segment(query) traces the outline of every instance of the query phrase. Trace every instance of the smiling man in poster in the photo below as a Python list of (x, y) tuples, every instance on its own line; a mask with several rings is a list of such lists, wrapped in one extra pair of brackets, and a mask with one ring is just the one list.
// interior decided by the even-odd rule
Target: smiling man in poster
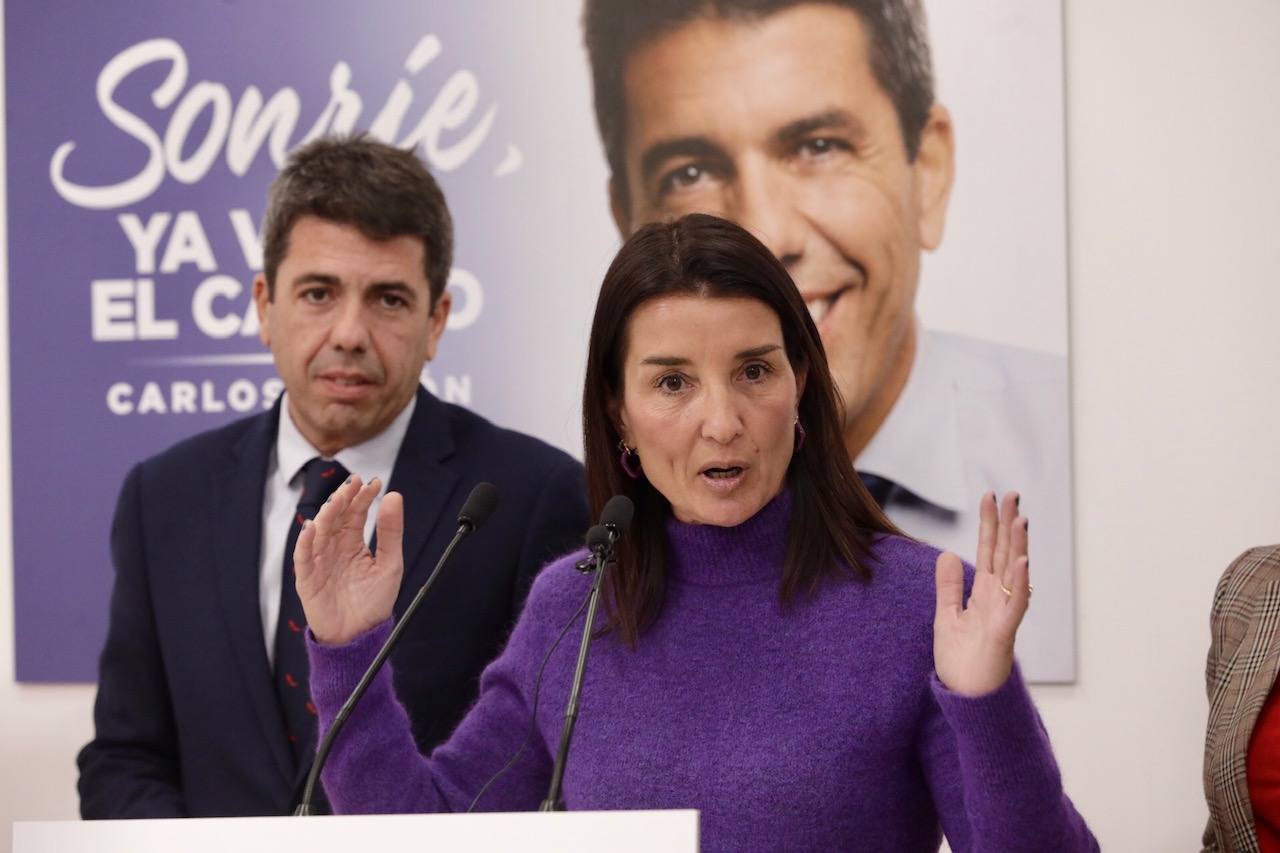
[(1036, 526), (1037, 601), (1018, 640), (1020, 660), (1032, 680), (1064, 681), (1074, 678), (1071, 512), (1066, 362), (1063, 358), (922, 327), (916, 308), (923, 254), (941, 246), (955, 173), (955, 130), (950, 112), (935, 100), (932, 62), (921, 0), (671, 0), (639, 4), (621, 0), (586, 0), (583, 23), (593, 79), (596, 116), (611, 174), (609, 189), (614, 220), (624, 236), (646, 222), (698, 210), (723, 215), (748, 227), (785, 263), (817, 322), (845, 408), (845, 443), (872, 493), (906, 532), (973, 559), (967, 534), (977, 522), (976, 493), (1017, 489)]

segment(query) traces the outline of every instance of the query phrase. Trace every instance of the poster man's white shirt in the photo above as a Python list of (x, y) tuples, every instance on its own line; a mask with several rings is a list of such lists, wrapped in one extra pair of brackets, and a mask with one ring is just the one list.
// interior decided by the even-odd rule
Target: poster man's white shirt
[(1075, 678), (1072, 514), (1067, 359), (963, 336), (920, 329), (915, 360), (906, 387), (882, 427), (856, 461), (857, 470), (889, 479), (910, 495), (896, 494), (890, 499), (886, 514), (908, 535), (955, 553), (972, 563), (977, 539), (979, 498), (985, 491), (1019, 491), (1022, 513), (1031, 520), (1030, 539), (1031, 574), (1035, 590), (1034, 601), (1017, 635), (1017, 654), (1024, 676), (1032, 682), (1065, 682)]

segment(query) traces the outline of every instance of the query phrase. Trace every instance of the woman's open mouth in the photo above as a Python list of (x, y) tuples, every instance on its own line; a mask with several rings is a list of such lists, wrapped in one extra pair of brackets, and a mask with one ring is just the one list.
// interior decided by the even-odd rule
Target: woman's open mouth
[(705, 485), (714, 491), (722, 493), (730, 491), (737, 487), (744, 477), (745, 470), (743, 466), (734, 465), (722, 467), (709, 467), (702, 470), (699, 475)]

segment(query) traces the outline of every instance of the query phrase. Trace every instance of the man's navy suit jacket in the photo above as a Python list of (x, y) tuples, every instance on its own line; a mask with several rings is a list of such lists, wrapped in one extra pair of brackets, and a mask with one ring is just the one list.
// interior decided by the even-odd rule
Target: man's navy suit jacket
[[(259, 558), (266, 473), (276, 437), (280, 405), (276, 409), (191, 438), (133, 468), (123, 486), (113, 523), (111, 549), (116, 574), (95, 710), (96, 737), (79, 753), (81, 812), (87, 818), (286, 814), (291, 810), (308, 767), (295, 767), (268, 663), (259, 602)], [(392, 656), (397, 694), (409, 710), (417, 743), (425, 752), (448, 735), (476, 696), (479, 672), (500, 651), (536, 572), (548, 560), (579, 545), (588, 523), (581, 466), (573, 458), (533, 438), (497, 427), (463, 408), (443, 403), (421, 389), (388, 486), (405, 497), (405, 574), (395, 612), (401, 614), (457, 529), (456, 514), (474, 484), (487, 480), (498, 486), (499, 506), (484, 526), (459, 546)]]

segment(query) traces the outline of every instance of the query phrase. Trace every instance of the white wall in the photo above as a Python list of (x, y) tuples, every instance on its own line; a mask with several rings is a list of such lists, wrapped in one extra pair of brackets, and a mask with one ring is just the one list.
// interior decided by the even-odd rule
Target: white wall
[[(1076, 461), (1081, 680), (1076, 686), (1036, 691), (1072, 795), (1108, 850), (1163, 851), (1193, 849), (1205, 815), (1199, 781), (1205, 705), (1201, 680), (1209, 596), (1221, 568), (1247, 545), (1280, 541), (1280, 164), (1273, 153), (1280, 131), (1273, 86), (1280, 77), (1280, 5), (1273, 0), (1239, 0), (1211, 5), (1191, 0), (1066, 0), (1068, 142), (1071, 252), (1071, 333)], [(75, 817), (73, 754), (90, 734), (91, 689), (83, 687), (23, 687), (13, 684), (11, 556), (6, 546), (0, 560), (0, 851), (8, 850), (10, 821)], [(8, 326), (0, 296), (0, 460), (8, 460)], [(9, 478), (0, 476), (0, 540), (11, 541)]]
[(1273, 0), (1239, 0), (1210, 4), (1186, 0), (1079, 0), (1067, 4), (1069, 215), (1080, 661), (1077, 686), (1037, 693), (1071, 791), (1107, 849), (1129, 851), (1193, 850), (1205, 816), (1200, 783), (1202, 737), (1207, 711), (1202, 678), (1209, 604), (1214, 583), (1228, 561), (1249, 545), (1280, 541), (1280, 165), (1274, 154), (1280, 127), (1274, 85), (1280, 78), (1280, 5)]
[(1207, 711), (1203, 685), (1208, 608), (1213, 586), (1228, 561), (1249, 545), (1280, 542), (1280, 165), (1273, 154), (1280, 129), (1274, 85), (1280, 77), (1280, 5), (1271, 0), (1203, 4), (1189, 0), (1067, 0), (1066, 13), (1071, 314), (1080, 654), (1079, 682), (1073, 687), (1036, 690), (1070, 792), (1107, 849), (1129, 851), (1195, 850), (1205, 816), (1200, 778), (1203, 729)]

